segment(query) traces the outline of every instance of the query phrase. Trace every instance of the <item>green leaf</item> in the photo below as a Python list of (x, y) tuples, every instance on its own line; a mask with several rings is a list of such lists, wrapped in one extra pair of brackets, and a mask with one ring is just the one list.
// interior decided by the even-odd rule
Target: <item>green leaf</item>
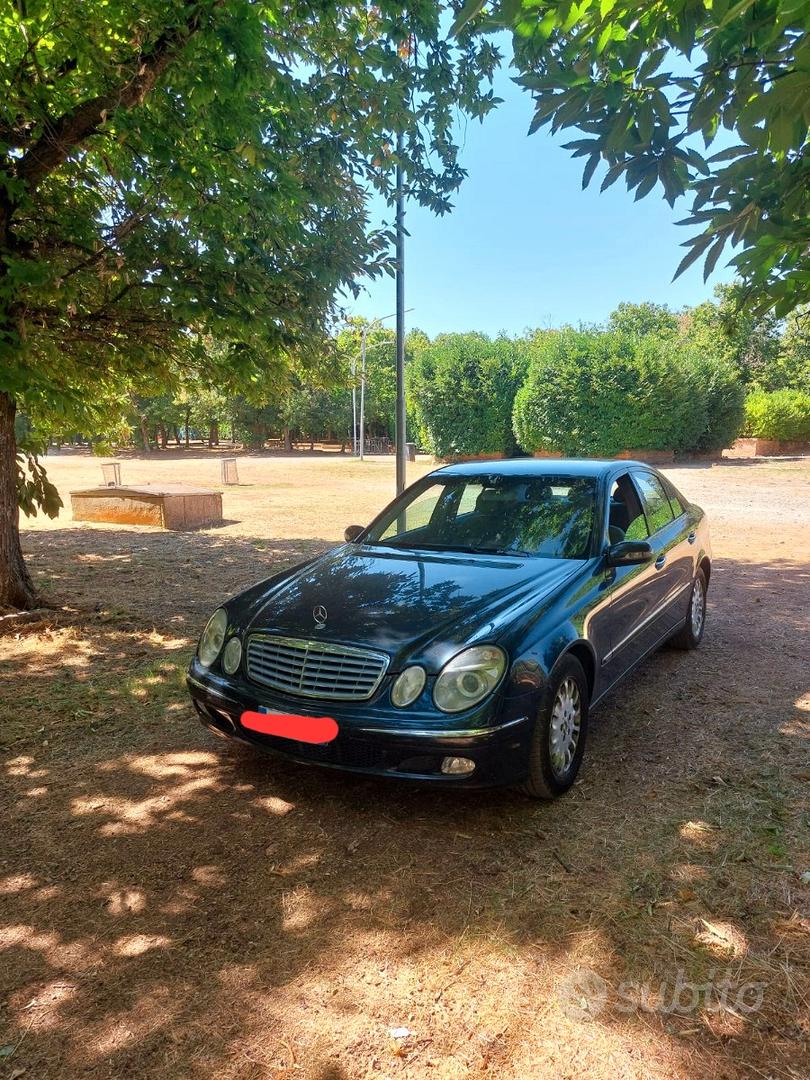
[(635, 201), (638, 201), (650, 192), (656, 184), (658, 177), (657, 172), (654, 168), (641, 182), (636, 190), (635, 197)]
[(729, 9), (724, 17), (719, 24), (719, 28), (721, 29), (733, 22), (746, 13), (749, 9), (753, 7), (755, 0), (740, 0)]
[(534, 37), (541, 42), (545, 42), (551, 35), (557, 23), (557, 16), (555, 11), (550, 11), (536, 26), (534, 32)]
[(636, 119), (640, 142), (645, 145), (649, 143), (652, 137), (654, 130), (655, 114), (651, 103), (647, 99), (640, 104)]
[(596, 48), (596, 54), (601, 55), (610, 40), (611, 40), (613, 31), (613, 24), (607, 23), (601, 31), (597, 39)]
[(486, 0), (466, 0), (456, 17), (451, 27), (450, 32), (451, 36), (457, 36), (461, 30), (470, 22), (479, 15), (485, 6)]
[(702, 254), (715, 238), (715, 233), (712, 231), (701, 235), (686, 242), (685, 246), (689, 246), (691, 249), (681, 261), (677, 268), (673, 277), (673, 281), (683, 274)]
[(592, 154), (587, 163), (583, 172), (582, 183), (582, 189), (585, 190), (588, 186), (597, 167), (601, 159), (598, 153)]
[(639, 68), (636, 81), (641, 85), (656, 71), (666, 56), (668, 51), (665, 47), (652, 50)]
[(727, 238), (725, 234), (721, 234), (716, 241), (710, 250), (707, 256), (704, 264), (703, 277), (704, 283), (713, 271), (720, 255), (726, 243)]
[(686, 148), (685, 153), (687, 161), (703, 175), (708, 176), (711, 171), (707, 162), (697, 151), (692, 148)]
[(777, 153), (784, 153), (791, 149), (797, 143), (803, 142), (807, 136), (807, 125), (797, 120), (795, 116), (783, 110), (779, 110), (772, 115), (767, 126), (768, 143), (771, 150)]
[(600, 192), (604, 192), (609, 187), (616, 181), (625, 169), (625, 161), (619, 161), (610, 167), (604, 178), (600, 187)]
[(550, 117), (550, 111), (538, 108), (536, 111), (528, 128), (527, 135), (533, 135)]
[(750, 145), (743, 144), (739, 144), (725, 149), (714, 154), (709, 158), (709, 162), (713, 164), (718, 162), (740, 157), (751, 153), (751, 149)]

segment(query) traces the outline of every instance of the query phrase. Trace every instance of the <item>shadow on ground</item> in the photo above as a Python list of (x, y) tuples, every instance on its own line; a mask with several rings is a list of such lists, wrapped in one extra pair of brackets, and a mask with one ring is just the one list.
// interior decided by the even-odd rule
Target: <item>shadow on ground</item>
[(66, 616), (52, 628), (7, 643), (0, 678), (3, 753), (0, 972), (3, 1073), (36, 1077), (219, 1077), (502, 1076), (799, 1076), (807, 1061), (807, 923), (802, 917), (808, 736), (806, 564), (717, 561), (713, 572), (707, 639), (696, 654), (664, 650), (649, 661), (594, 717), (583, 776), (569, 796), (553, 804), (534, 804), (508, 791), (446, 793), (300, 767), (216, 741), (194, 722), (181, 681), (199, 624), (226, 594), (319, 549), (319, 542), (279, 544), (103, 530), (92, 559), (68, 529), (59, 539), (28, 537), (34, 566), (51, 584), (102, 610)]
[(287, 566), (313, 558), (335, 543), (319, 539), (262, 539), (220, 534), (217, 528), (203, 532), (172, 532), (139, 528), (123, 529), (73, 524), (60, 529), (57, 543), (52, 532), (29, 532), (24, 539), (25, 555), (36, 586), (51, 600), (104, 611), (135, 620), (188, 629), (196, 638), (209, 615), (224, 599)]

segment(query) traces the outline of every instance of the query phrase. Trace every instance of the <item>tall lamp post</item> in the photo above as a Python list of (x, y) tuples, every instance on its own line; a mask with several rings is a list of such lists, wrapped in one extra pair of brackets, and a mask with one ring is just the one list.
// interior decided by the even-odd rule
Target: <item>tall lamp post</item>
[(401, 161), (403, 150), (403, 135), (401, 131), (397, 135), (397, 149), (398, 161), (396, 169), (396, 216), (395, 220), (396, 238), (396, 399), (395, 426), (396, 478), (396, 495), (402, 494), (406, 481), (406, 417), (404, 379), (405, 351), (404, 236), (404, 196), (403, 173)]
[[(353, 454), (363, 460), (365, 449), (365, 401), (366, 361), (368, 349), (385, 347), (388, 342), (377, 342), (367, 347), (367, 339), (369, 331), (383, 322), (395, 316), (396, 312), (392, 314), (374, 319), (361, 327), (361, 351), (359, 357), (354, 357), (351, 364), (352, 388), (353, 425), (352, 432)], [(355, 381), (356, 375), (356, 363), (360, 360), (360, 386), (359, 427), (358, 431), (358, 411)], [(397, 387), (399, 393), (399, 381)]]

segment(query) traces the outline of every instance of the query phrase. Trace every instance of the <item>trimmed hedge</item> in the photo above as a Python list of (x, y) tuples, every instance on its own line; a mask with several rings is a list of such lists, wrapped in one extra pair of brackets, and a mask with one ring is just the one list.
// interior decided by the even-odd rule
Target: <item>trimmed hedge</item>
[(704, 400), (706, 412), (706, 426), (692, 447), (685, 448), (698, 452), (715, 451), (730, 447), (741, 431), (745, 417), (745, 388), (735, 366), (728, 361), (701, 357), (694, 361), (694, 368)]
[(797, 390), (783, 389), (771, 392), (757, 390), (750, 394), (745, 402), (745, 434), (764, 439), (790, 441), (810, 441), (810, 394)]
[(539, 341), (527, 380), (517, 394), (513, 413), (515, 436), (526, 450), (557, 450), (569, 455), (612, 456), (626, 449), (693, 450), (710, 430), (707, 408), (706, 377), (693, 355), (675, 340), (610, 332), (565, 330)]
[(490, 453), (512, 454), (515, 448), (511, 419), (515, 393), (525, 377), (528, 366), (527, 344), (502, 337), (492, 340), (483, 333), (441, 334), (433, 341), (422, 346), (408, 365), (407, 374), (409, 400), (417, 425), (421, 445), (438, 456), (469, 456)]

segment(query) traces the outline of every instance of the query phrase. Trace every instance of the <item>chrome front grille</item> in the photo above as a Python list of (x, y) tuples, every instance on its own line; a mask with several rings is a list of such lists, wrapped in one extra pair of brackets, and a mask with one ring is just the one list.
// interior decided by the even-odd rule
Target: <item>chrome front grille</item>
[(353, 701), (367, 700), (375, 693), (385, 674), (389, 660), (388, 655), (368, 650), (309, 640), (281, 637), (255, 632), (248, 637), (246, 670), (250, 679), (286, 694), (326, 700)]

